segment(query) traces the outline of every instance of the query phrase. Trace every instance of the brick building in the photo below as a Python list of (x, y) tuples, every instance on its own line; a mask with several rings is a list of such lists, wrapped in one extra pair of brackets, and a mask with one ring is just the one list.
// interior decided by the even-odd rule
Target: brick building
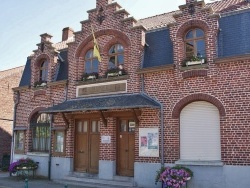
[[(96, 8), (88, 11), (89, 19), (81, 22), (82, 30), (75, 32), (70, 28), (63, 29), (62, 43), (51, 43), (52, 36), (46, 33), (41, 35), (41, 40), (33, 55), (28, 58), (20, 85), (14, 89), (17, 106), (15, 128), (15, 144), (14, 159), (29, 157), (39, 162), (38, 174), (48, 176), (53, 179), (62, 179), (62, 177), (79, 176), (82, 181), (87, 177), (105, 180), (132, 180), (132, 185), (143, 187), (158, 187), (154, 183), (156, 171), (163, 165), (173, 165), (178, 164), (187, 166), (195, 173), (188, 185), (193, 188), (220, 187), (247, 187), (250, 182), (248, 176), (250, 160), (249, 152), (250, 142), (249, 134), (250, 108), (249, 78), (250, 80), (250, 36), (248, 30), (250, 26), (250, 16), (249, 1), (241, 0), (225, 0), (207, 4), (203, 1), (188, 0), (175, 11), (139, 20), (135, 19), (117, 3), (110, 0), (96, 0)], [(101, 55), (100, 64), (94, 54), (94, 37), (98, 43)]]
[(20, 67), (19, 67), (3, 71), (0, 71), (0, 95), (1, 99), (0, 104), (0, 152), (0, 167), (1, 165), (2, 158), (4, 154), (10, 155), (11, 151), (11, 144), (13, 120), (13, 112), (14, 108), (13, 93), (12, 88), (16, 87), (19, 85), (20, 79), (22, 75), (24, 66)]

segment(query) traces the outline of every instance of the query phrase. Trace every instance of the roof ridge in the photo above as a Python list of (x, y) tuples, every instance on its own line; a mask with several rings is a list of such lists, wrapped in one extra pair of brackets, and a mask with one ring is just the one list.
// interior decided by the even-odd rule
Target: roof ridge
[(146, 20), (147, 19), (156, 17), (164, 15), (172, 14), (178, 11), (181, 11), (179, 10), (175, 10), (173, 11), (164, 13), (155, 15), (153, 16), (148, 17), (137, 20), (139, 21)]

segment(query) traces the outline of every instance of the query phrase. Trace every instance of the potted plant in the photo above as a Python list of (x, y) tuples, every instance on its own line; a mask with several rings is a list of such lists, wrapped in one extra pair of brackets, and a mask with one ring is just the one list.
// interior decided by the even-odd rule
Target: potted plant
[(26, 158), (26, 159), (23, 158), (16, 161), (17, 162), (12, 162), (9, 167), (9, 171), (11, 174), (15, 174), (15, 172), (23, 170), (34, 170), (38, 168), (38, 164), (31, 159), (30, 158)]
[(34, 87), (45, 87), (47, 85), (47, 81), (39, 80), (40, 81), (36, 81), (34, 84)]
[(205, 62), (205, 58), (203, 57), (192, 55), (194, 56), (185, 59), (182, 64), (184, 66), (196, 65), (200, 64), (204, 64)]
[(97, 72), (94, 72), (90, 73), (84, 73), (82, 77), (83, 82), (84, 81), (98, 79), (98, 73)]
[(113, 67), (107, 70), (106, 74), (107, 78), (109, 77), (120, 76), (125, 74), (125, 72), (123, 66), (124, 65), (120, 65), (117, 67)]
[(160, 182), (162, 182), (162, 187), (165, 188), (180, 188), (185, 185), (186, 185), (189, 180), (193, 177), (193, 172), (188, 168), (181, 166), (175, 166), (173, 167), (163, 167), (158, 171), (156, 176), (155, 183)]

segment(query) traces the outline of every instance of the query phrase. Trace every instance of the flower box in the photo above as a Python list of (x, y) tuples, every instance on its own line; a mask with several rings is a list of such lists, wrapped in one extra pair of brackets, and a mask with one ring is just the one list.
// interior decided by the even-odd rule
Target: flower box
[(193, 65), (204, 64), (205, 62), (205, 60), (203, 59), (196, 61), (187, 61), (186, 64), (188, 66)]
[(82, 77), (82, 79), (83, 81), (92, 80), (98, 79), (98, 73), (97, 72), (93, 72), (91, 73), (84, 73)]

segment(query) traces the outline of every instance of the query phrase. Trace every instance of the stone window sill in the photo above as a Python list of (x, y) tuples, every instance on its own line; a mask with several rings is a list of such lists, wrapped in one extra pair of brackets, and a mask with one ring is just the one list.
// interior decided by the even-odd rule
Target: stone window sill
[(184, 165), (199, 166), (223, 166), (223, 162), (219, 161), (189, 161), (183, 160), (179, 160), (174, 163), (177, 165)]
[(49, 153), (39, 152), (27, 152), (27, 156), (36, 156), (45, 157), (49, 157)]
[(198, 64), (200, 65), (195, 65), (183, 67), (180, 67), (180, 70), (183, 71), (197, 69), (207, 69), (208, 68), (208, 64)]

